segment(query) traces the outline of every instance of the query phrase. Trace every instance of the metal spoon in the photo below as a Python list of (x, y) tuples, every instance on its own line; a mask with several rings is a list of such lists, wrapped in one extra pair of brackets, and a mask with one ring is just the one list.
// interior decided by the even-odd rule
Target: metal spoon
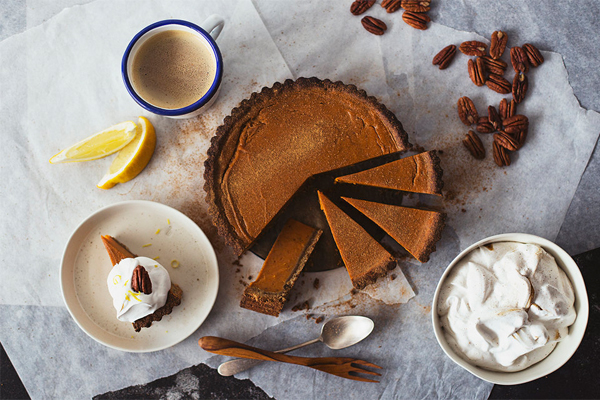
[[(374, 327), (373, 321), (369, 318), (361, 316), (344, 316), (331, 319), (324, 324), (322, 328), (320, 337), (292, 347), (276, 351), (276, 353), (285, 353), (321, 341), (327, 346), (332, 349), (342, 349), (353, 345), (365, 339), (372, 331)], [(235, 359), (221, 364), (218, 368), (219, 374), (223, 376), (230, 376), (246, 370), (263, 362), (262, 361), (250, 359)]]

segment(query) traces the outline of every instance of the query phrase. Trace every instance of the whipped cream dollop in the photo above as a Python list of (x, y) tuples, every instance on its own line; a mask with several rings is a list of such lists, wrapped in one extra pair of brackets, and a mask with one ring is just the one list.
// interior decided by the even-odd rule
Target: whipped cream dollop
[(548, 356), (559, 341), (568, 334), (568, 328), (575, 321), (574, 294), (571, 283), (566, 275), (559, 267), (553, 257), (537, 245), (512, 242), (501, 242), (483, 246), (472, 251), (455, 265), (443, 283), (438, 302), (438, 314), (448, 343), (458, 355), (470, 363), (486, 369), (497, 371), (520, 371)]
[[(150, 258), (145, 257), (125, 258), (112, 268), (108, 276), (107, 281), (108, 288), (113, 300), (113, 304), (117, 312), (117, 318), (122, 321), (133, 322), (153, 313), (158, 309), (165, 305), (168, 293), (171, 287), (171, 282), (170, 277), (166, 269), (156, 261)], [(147, 295), (140, 292), (134, 292), (131, 287), (132, 276), (134, 270), (139, 264), (147, 271), (152, 282), (152, 292)]]

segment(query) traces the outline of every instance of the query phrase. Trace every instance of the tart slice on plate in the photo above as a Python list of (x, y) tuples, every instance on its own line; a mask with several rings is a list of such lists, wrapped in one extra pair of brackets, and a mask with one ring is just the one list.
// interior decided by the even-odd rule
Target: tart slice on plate
[(155, 260), (145, 257), (138, 257), (131, 252), (121, 243), (111, 236), (103, 235), (101, 238), (110, 258), (113, 267), (108, 275), (107, 282), (119, 320), (131, 322), (136, 332), (151, 326), (154, 321), (159, 321), (166, 315), (170, 314), (176, 306), (181, 303), (183, 292), (179, 286), (171, 282), (168, 272)]

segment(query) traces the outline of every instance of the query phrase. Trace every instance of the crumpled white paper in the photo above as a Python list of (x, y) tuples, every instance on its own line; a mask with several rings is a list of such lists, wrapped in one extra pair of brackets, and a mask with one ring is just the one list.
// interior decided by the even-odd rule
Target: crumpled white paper
[[(473, 160), (460, 143), (467, 129), (456, 117), (456, 101), (462, 94), (472, 97), (481, 113), (489, 103), (496, 105), (502, 96), (471, 83), (466, 72), (467, 57), (459, 54), (449, 69), (442, 72), (430, 65), (432, 56), (447, 44), (482, 38), (432, 23), (427, 32), (416, 31), (402, 23), (400, 13), (388, 15), (376, 8), (373, 15), (385, 17), (389, 28), (382, 38), (367, 33), (345, 3), (316, 1), (278, 2), (239, 2), (127, 2), (99, 1), (65, 10), (44, 24), (0, 43), (0, 58), (12, 61), (0, 67), (0, 119), (7, 135), (0, 167), (7, 178), (0, 183), (4, 223), (0, 228), (0, 252), (4, 266), (0, 272), (0, 339), (32, 397), (76, 397), (83, 393), (93, 395), (166, 376), (211, 357), (196, 346), (199, 336), (216, 335), (244, 341), (267, 330), (250, 343), (271, 350), (313, 338), (304, 315), (275, 325), (298, 314), (287, 311), (280, 320), (241, 309), (238, 304), (244, 281), (260, 269), (260, 260), (251, 254), (240, 260), (239, 273), (233, 255), (218, 237), (207, 216), (202, 187), (203, 164), (214, 129), (236, 104), (252, 92), (290, 77), (313, 76), (353, 83), (381, 99), (401, 119), (413, 143), (441, 150), (449, 224), (429, 263), (421, 265), (411, 260), (400, 264), (417, 296), (404, 305), (389, 306), (369, 299), (363, 294), (348, 297), (343, 268), (320, 274), (320, 293), (332, 293), (314, 304), (311, 313), (368, 315), (377, 325), (371, 337), (355, 347), (335, 353), (317, 345), (298, 353), (311, 356), (342, 355), (363, 358), (385, 367), (380, 384), (367, 386), (288, 365), (266, 364), (244, 373), (271, 395), (280, 398), (318, 397), (321, 393), (347, 398), (487, 397), (492, 386), (477, 379), (448, 360), (432, 337), (430, 305), (435, 287), (446, 265), (462, 248), (487, 235), (510, 231), (533, 233), (554, 240), (597, 137), (598, 113), (582, 110), (573, 96), (560, 55), (545, 52), (546, 63), (529, 73), (530, 91), (518, 111), (530, 117), (529, 139), (509, 168), (499, 169), (492, 163), (489, 138), (483, 138), (489, 156), (482, 162)], [(81, 332), (67, 314), (59, 292), (58, 270), (63, 247), (73, 228), (97, 208), (126, 199), (146, 199), (165, 203), (186, 213), (208, 234), (218, 254), (221, 271), (220, 295), (211, 315), (192, 337), (168, 350), (149, 354), (127, 354), (103, 347)], [(105, 192), (95, 188), (111, 160), (71, 165), (48, 165), (47, 160), (58, 150), (113, 123), (145, 114), (128, 96), (120, 80), (120, 57), (131, 37), (143, 27), (159, 19), (180, 18), (200, 23), (213, 12), (226, 17), (226, 26), (218, 41), (225, 58), (225, 78), (218, 102), (204, 117), (182, 122), (149, 116), (159, 134), (156, 153), (146, 170), (133, 181)], [(304, 300), (316, 274), (308, 273), (294, 290), (298, 301)], [(65, 381), (63, 370), (81, 369)], [(413, 202), (431, 201), (423, 196), (414, 196)], [(219, 358), (212, 358), (208, 363), (216, 367)], [(299, 390), (286, 391), (291, 384)]]

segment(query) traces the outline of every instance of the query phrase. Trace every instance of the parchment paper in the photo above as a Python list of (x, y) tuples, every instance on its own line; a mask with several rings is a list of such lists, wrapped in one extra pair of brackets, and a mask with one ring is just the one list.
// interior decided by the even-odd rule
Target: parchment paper
[[(317, 397), (324, 392), (336, 397), (487, 397), (491, 387), (451, 363), (437, 346), (430, 325), (430, 303), (437, 280), (450, 260), (473, 241), (493, 233), (520, 231), (555, 238), (597, 136), (598, 114), (581, 110), (570, 90), (560, 55), (545, 53), (546, 63), (530, 74), (530, 92), (521, 111), (531, 118), (529, 140), (510, 169), (498, 170), (487, 156), (485, 167), (472, 160), (460, 143), (466, 129), (456, 117), (455, 100), (464, 94), (474, 98), (480, 111), (502, 97), (471, 84), (466, 73), (466, 56), (458, 57), (448, 71), (439, 71), (430, 65), (432, 55), (447, 44), (478, 37), (435, 25), (421, 33), (402, 24), (399, 12), (388, 17), (381, 9), (374, 15), (386, 16), (389, 30), (381, 39), (368, 34), (344, 4), (311, 1), (258, 3), (266, 30), (250, 2), (210, 2), (128, 3), (101, 1), (64, 11), (44, 25), (0, 43), (1, 60), (12, 60), (0, 70), (2, 125), (9, 134), (0, 168), (12, 176), (2, 183), (4, 224), (0, 230), (3, 267), (0, 271), (0, 338), (32, 397), (77, 397), (73, 390), (91, 395), (166, 376), (209, 357), (197, 349), (196, 338), (209, 333), (245, 341), (278, 321), (237, 307), (242, 287), (238, 281), (257, 271), (259, 260), (250, 256), (241, 260), (239, 274), (232, 255), (219, 239), (207, 218), (203, 202), (201, 169), (210, 136), (225, 114), (251, 92), (288, 77), (313, 76), (354, 83), (383, 100), (401, 118), (412, 140), (428, 148), (442, 149), (450, 222), (435, 254), (427, 265), (405, 262), (401, 265), (418, 296), (405, 305), (386, 306), (361, 295), (344, 298), (345, 288), (310, 313), (370, 315), (376, 322), (376, 330), (368, 340), (339, 354), (365, 358), (385, 367), (382, 385), (366, 386), (290, 366), (264, 365), (249, 372), (251, 379), (277, 398)], [(119, 353), (95, 343), (76, 327), (63, 306), (58, 287), (58, 267), (63, 245), (77, 223), (101, 206), (132, 198), (160, 201), (189, 214), (208, 235), (218, 252), (222, 279), (216, 308), (198, 332), (186, 341), (166, 351), (141, 355)], [(166, 18), (183, 18), (199, 23), (214, 11), (229, 19), (219, 43), (225, 56), (226, 77), (217, 106), (203, 118), (182, 123), (151, 117), (159, 133), (159, 144), (152, 162), (139, 177), (106, 193), (94, 188), (111, 160), (84, 164), (50, 166), (46, 160), (59, 149), (113, 123), (135, 117), (140, 111), (123, 89), (118, 72), (121, 53), (134, 33), (151, 22)], [(303, 315), (265, 331), (250, 343), (273, 349), (314, 337)], [(332, 355), (322, 345), (299, 354)], [(547, 103), (562, 104), (547, 113)], [(285, 391), (293, 380), (298, 391)], [(299, 290), (313, 285), (308, 277)], [(547, 171), (560, 171), (560, 181)], [(64, 379), (65, 370), (77, 370)], [(281, 320), (296, 316), (288, 311)]]

